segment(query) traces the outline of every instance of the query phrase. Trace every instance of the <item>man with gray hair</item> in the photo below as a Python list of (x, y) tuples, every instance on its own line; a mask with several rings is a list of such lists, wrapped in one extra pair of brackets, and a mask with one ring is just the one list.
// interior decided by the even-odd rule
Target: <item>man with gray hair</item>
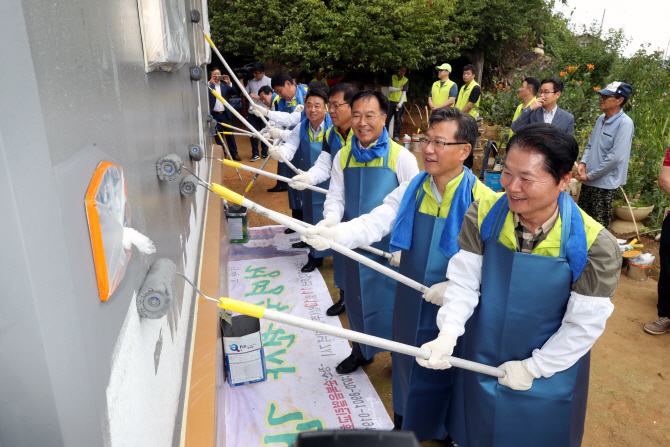
[(623, 112), (622, 107), (627, 101), (632, 92), (632, 87), (628, 84), (614, 81), (605, 88), (596, 92), (600, 95), (600, 110), (604, 112), (598, 119), (586, 146), (575, 178), (582, 183), (578, 204), (580, 208), (606, 228), (609, 228), (612, 210), (618, 187), (626, 184), (627, 172), (634, 129), (633, 120)]

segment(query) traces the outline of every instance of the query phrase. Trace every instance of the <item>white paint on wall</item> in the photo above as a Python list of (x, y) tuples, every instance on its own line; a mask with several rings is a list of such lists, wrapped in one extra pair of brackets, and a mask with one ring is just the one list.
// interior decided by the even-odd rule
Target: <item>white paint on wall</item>
[[(174, 426), (178, 410), (185, 356), (188, 351), (186, 344), (193, 290), (191, 286), (180, 279), (175, 284), (184, 283), (183, 301), (180, 309), (174, 309), (174, 296), (172, 313), (175, 321), (174, 330), (170, 337), (169, 314), (157, 320), (140, 318), (136, 306), (136, 291), (131, 302), (111, 360), (112, 364), (110, 380), (106, 391), (109, 434), (108, 445), (125, 447), (168, 446), (172, 445)], [(205, 190), (201, 188), (194, 198), (198, 205), (190, 208), (189, 229), (184, 231), (189, 237), (179, 236), (184, 242), (184, 269), (187, 276), (195, 279), (198, 256), (199, 242), (203, 220)], [(154, 354), (162, 331), (162, 345), (158, 367), (155, 369)], [(196, 216), (195, 209), (202, 211)]]

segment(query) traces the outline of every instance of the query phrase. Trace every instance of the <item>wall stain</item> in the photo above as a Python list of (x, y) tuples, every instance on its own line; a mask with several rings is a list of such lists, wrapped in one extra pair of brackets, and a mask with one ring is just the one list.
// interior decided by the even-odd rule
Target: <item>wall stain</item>
[(155, 347), (154, 356), (155, 372), (155, 376), (157, 373), (158, 367), (159, 365), (160, 357), (162, 349), (163, 339), (162, 333), (163, 329), (161, 328), (159, 333), (159, 337), (157, 341)]

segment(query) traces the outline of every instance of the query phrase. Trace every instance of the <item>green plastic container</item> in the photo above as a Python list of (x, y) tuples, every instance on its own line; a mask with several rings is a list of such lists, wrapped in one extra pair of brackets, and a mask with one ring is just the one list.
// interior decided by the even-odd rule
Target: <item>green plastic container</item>
[(228, 226), (229, 240), (232, 243), (244, 243), (248, 242), (248, 220), (247, 222), (248, 208), (237, 205), (228, 206), (226, 213), (226, 217)]

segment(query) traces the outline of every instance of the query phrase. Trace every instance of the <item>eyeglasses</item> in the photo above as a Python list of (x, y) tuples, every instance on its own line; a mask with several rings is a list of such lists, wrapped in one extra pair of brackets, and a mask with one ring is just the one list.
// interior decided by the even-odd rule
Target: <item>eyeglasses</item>
[(318, 104), (305, 104), (305, 109), (313, 109), (317, 111), (324, 109), (322, 108), (324, 107)]
[(360, 122), (362, 118), (363, 120), (364, 118), (365, 123), (370, 124), (374, 123), (375, 120), (381, 116), (383, 116), (383, 114), (377, 115), (368, 115), (364, 116), (358, 115), (356, 114), (351, 116), (352, 123)]
[(432, 143), (436, 149), (442, 149), (447, 146), (452, 145), (469, 144), (465, 142), (445, 142), (438, 140), (429, 140), (425, 138), (420, 138), (419, 140), (422, 146), (426, 147)]
[(330, 103), (329, 106), (330, 109), (335, 110), (336, 110), (341, 107), (345, 106), (349, 106), (349, 103), (344, 102), (342, 103), (337, 103), (339, 104), (334, 103)]
[(257, 71), (253, 72), (254, 75), (258, 75), (264, 73), (262, 72)]
[(541, 96), (543, 94), (547, 95), (548, 94), (553, 94), (557, 92), (551, 91), (545, 91), (541, 90), (538, 92)]

